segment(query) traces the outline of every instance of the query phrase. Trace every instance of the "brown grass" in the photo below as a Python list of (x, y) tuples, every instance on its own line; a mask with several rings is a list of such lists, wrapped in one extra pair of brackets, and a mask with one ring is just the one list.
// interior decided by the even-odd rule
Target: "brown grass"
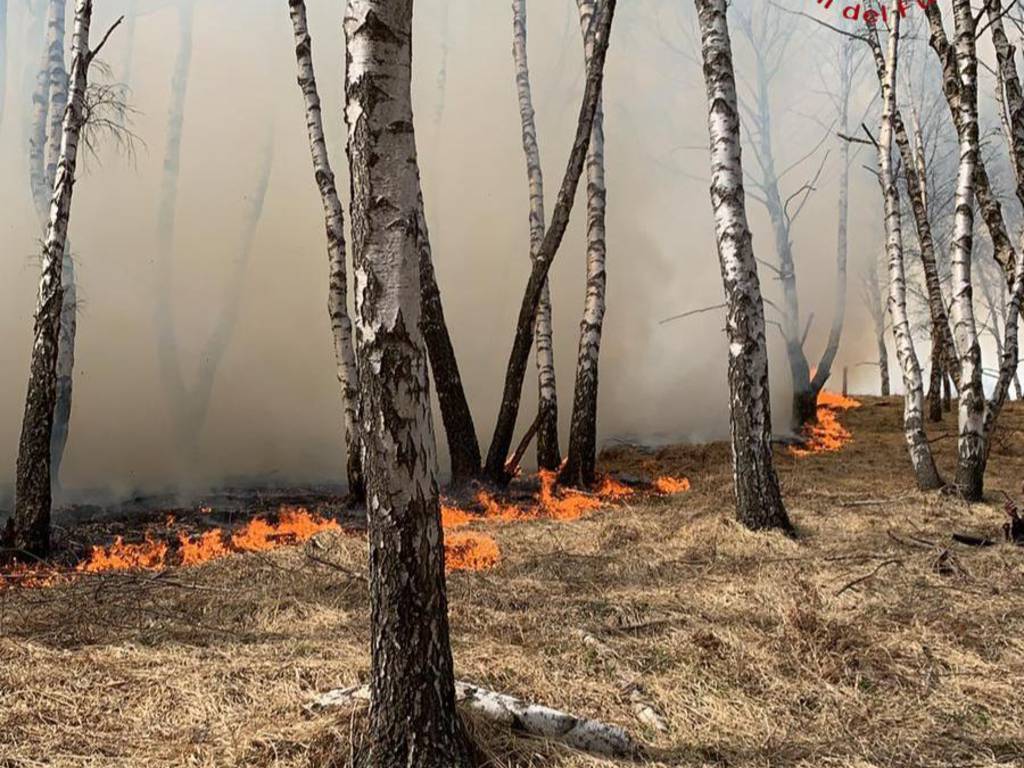
[[(899, 428), (898, 403), (867, 398), (864, 407), (842, 416), (856, 440), (841, 453), (798, 459), (777, 455), (798, 540), (749, 533), (732, 522), (727, 449), (723, 446), (679, 447), (644, 453), (622, 448), (604, 456), (607, 468), (686, 474), (695, 482), (690, 494), (602, 511), (574, 523), (536, 522), (492, 526), (505, 558), (494, 572), (453, 575), (448, 582), (458, 676), (525, 698), (623, 725), (652, 744), (652, 766), (1024, 766), (1024, 548), (974, 549), (948, 543), (952, 531), (998, 535), (1003, 518), (998, 490), (1015, 491), (1024, 471), (1018, 430), (1024, 429), (1024, 408), (1015, 404), (1005, 412), (989, 475), (990, 503), (969, 506), (955, 498), (914, 492)], [(349, 714), (308, 712), (304, 707), (312, 693), (365, 680), (368, 666), (364, 542), (360, 536), (327, 534), (303, 549), (239, 557), (161, 575), (99, 576), (54, 589), (0, 592), (0, 767), (279, 766), (283, 767), (344, 765), (354, 735)], [(473, 725), (492, 766), (576, 768), (608, 763)], [(647, 733), (636, 721), (607, 661), (579, 640), (579, 629), (599, 637), (644, 685), (673, 727), (668, 734)], [(935, 443), (947, 473), (956, 444), (952, 439)], [(950, 418), (933, 435), (956, 431)]]

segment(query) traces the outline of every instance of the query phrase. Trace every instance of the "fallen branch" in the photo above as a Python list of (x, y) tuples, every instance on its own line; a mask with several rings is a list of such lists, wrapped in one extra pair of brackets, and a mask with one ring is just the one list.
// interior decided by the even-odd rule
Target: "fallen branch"
[(508, 478), (512, 478), (516, 476), (523, 458), (528, 448), (538, 431), (541, 421), (541, 414), (539, 410), (532, 424), (525, 434), (514, 452), (505, 463), (505, 471)]
[(897, 565), (902, 563), (901, 559), (894, 558), (882, 562), (874, 569), (869, 573), (856, 579), (846, 584), (835, 593), (836, 598), (850, 589), (874, 577), (881, 570), (885, 567), (891, 565)]
[[(606, 757), (627, 758), (642, 757), (644, 748), (622, 729), (616, 726), (577, 716), (540, 705), (532, 704), (510, 696), (456, 681), (456, 701), (471, 712), (488, 720), (505, 725), (528, 736), (556, 741), (577, 750)], [(311, 701), (314, 708), (350, 707), (370, 702), (369, 686), (357, 686), (349, 688), (333, 690), (317, 696)]]

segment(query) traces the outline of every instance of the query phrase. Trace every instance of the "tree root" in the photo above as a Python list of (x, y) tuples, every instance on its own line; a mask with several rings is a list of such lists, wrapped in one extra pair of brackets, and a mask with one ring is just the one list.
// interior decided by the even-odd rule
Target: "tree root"
[[(456, 702), (480, 717), (509, 727), (513, 730), (530, 736), (559, 742), (576, 750), (605, 757), (638, 758), (644, 754), (644, 748), (625, 731), (617, 726), (577, 716), (537, 704), (532, 704), (511, 696), (457, 681), (456, 686)], [(364, 685), (343, 689), (336, 689), (316, 696), (310, 704), (315, 708), (354, 707), (370, 701), (369, 687)]]

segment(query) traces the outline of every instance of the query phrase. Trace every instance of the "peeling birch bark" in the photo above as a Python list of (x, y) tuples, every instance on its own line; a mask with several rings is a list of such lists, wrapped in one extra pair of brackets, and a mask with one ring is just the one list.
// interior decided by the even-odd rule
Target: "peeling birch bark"
[(352, 193), (351, 212), (361, 424), (367, 491), (371, 625), (370, 741), (363, 765), (369, 768), (471, 768), (471, 751), (455, 709), (455, 690), (449, 633), (435, 443), (431, 414), (427, 356), (421, 328), (422, 212), (411, 99), (412, 0), (349, 0), (344, 17), (346, 48), (345, 112)]
[(568, 224), (579, 180), (583, 170), (602, 87), (605, 61), (616, 0), (604, 0), (595, 23), (596, 27), (594, 53), (589, 67), (573, 145), (565, 174), (556, 201), (554, 211), (543, 241), (534, 261), (521, 305), (505, 378), (501, 404), (485, 467), (485, 475), (494, 483), (505, 484), (509, 481), (505, 468), (513, 437), (530, 350), (533, 345), (535, 317), (543, 286)]
[(68, 108), (64, 116), (61, 144), (42, 259), (42, 270), (35, 319), (34, 341), (17, 464), (16, 497), (14, 516), (14, 547), (36, 556), (45, 557), (49, 549), (49, 526), (51, 507), (51, 436), (57, 393), (57, 363), (63, 293), (62, 276), (80, 134), (84, 122), (88, 67), (96, 53), (88, 48), (93, 0), (77, 0), (72, 48), (71, 84)]
[(321, 105), (313, 66), (311, 38), (309, 34), (304, 0), (288, 0), (293, 26), (299, 85), (303, 98), (314, 173), (325, 214), (329, 270), (328, 310), (332, 331), (338, 379), (341, 390), (349, 492), (359, 499), (364, 497), (364, 483), (358, 433), (358, 418), (359, 384), (352, 335), (352, 323), (347, 310), (347, 282), (343, 208), (336, 186), (334, 173), (330, 163), (324, 131)]
[[(544, 208), (543, 178), (530, 84), (527, 49), (527, 17), (526, 0), (513, 0), (513, 50), (519, 111), (522, 129), (522, 142), (526, 160), (529, 196), (530, 256), (535, 261), (544, 238), (546, 222)], [(554, 471), (561, 465), (561, 458), (558, 441), (557, 393), (553, 353), (552, 315), (549, 286), (545, 279), (538, 305), (536, 320), (536, 358), (538, 373), (538, 405), (539, 417), (537, 434), (538, 467)]]
[[(620, 727), (575, 715), (541, 705), (529, 703), (520, 699), (457, 680), (455, 684), (456, 701), (466, 709), (485, 719), (508, 727), (512, 730), (531, 737), (554, 741), (585, 753), (611, 758), (635, 758), (644, 755), (643, 747)], [(354, 707), (370, 700), (369, 686), (358, 686), (351, 688), (333, 690), (315, 697), (311, 703), (315, 708)]]
[(717, 246), (728, 309), (726, 327), (729, 349), (728, 377), (730, 392), (730, 419), (734, 483), (738, 520), (753, 530), (776, 528), (789, 532), (793, 530), (783, 503), (772, 456), (770, 398), (763, 301), (746, 213), (742, 168), (738, 103), (726, 11), (726, 0), (696, 0), (700, 28), (704, 76), (707, 93), (711, 164), (711, 200), (714, 213)]
[(984, 438), (985, 395), (983, 386), (981, 352), (973, 306), (973, 279), (972, 272), (975, 186), (979, 141), (977, 94), (977, 62), (975, 42), (975, 23), (969, 0), (953, 0), (956, 33), (955, 54), (959, 85), (956, 126), (958, 135), (960, 159), (954, 201), (954, 228), (951, 240), (951, 285), (952, 299), (951, 314), (959, 361), (960, 377), (958, 459), (955, 483), (960, 493), (968, 500), (980, 500), (983, 484), (985, 451)]
[[(606, 302), (606, 229), (606, 194), (604, 150), (603, 107), (600, 99), (595, 114), (586, 164), (587, 174), (587, 260), (585, 301), (580, 329), (574, 397), (567, 461), (559, 476), (561, 483), (580, 487), (590, 487), (595, 481), (598, 404), (599, 358)], [(596, 8), (596, 0), (577, 0), (585, 58), (588, 67), (593, 54), (593, 20)]]
[[(977, 204), (993, 245), (994, 256), (1004, 270), (1008, 284), (1012, 282), (1015, 264), (1016, 254), (1008, 235), (1000, 203), (992, 190), (984, 160), (979, 155), (975, 164), (974, 190)], [(930, 27), (929, 43), (942, 65), (942, 87), (954, 124), (959, 134), (961, 114), (960, 102), (961, 96), (961, 82), (957, 60), (957, 52), (946, 36), (939, 2), (928, 4), (925, 11)]]
[(936, 468), (924, 428), (923, 408), (924, 404), (923, 384), (906, 307), (906, 286), (898, 185), (892, 168), (892, 146), (895, 122), (899, 32), (899, 16), (897, 12), (889, 36), (885, 71), (882, 86), (883, 111), (878, 143), (880, 179), (884, 201), (886, 244), (889, 267), (889, 307), (897, 356), (902, 370), (904, 389), (904, 431), (918, 487), (922, 490), (933, 490), (943, 486)]

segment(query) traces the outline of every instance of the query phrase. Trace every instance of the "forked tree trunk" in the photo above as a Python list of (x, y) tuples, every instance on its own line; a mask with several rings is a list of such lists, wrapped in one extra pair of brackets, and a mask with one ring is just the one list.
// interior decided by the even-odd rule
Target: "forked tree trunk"
[(348, 147), (353, 192), (351, 213), (357, 317), (357, 352), (369, 518), (369, 572), (371, 607), (371, 691), (369, 748), (362, 765), (372, 768), (470, 768), (470, 748), (457, 714), (447, 612), (443, 546), (427, 361), (419, 324), (421, 309), (419, 223), (422, 219), (411, 100), (412, 0), (349, 0), (344, 21), (347, 53), (345, 114), (349, 132)]
[(769, 381), (763, 302), (745, 206), (738, 105), (726, 11), (726, 0), (696, 0), (700, 26), (704, 77), (706, 83), (711, 156), (711, 199), (715, 217), (717, 246), (728, 308), (726, 329), (729, 346), (730, 419), (734, 478), (738, 519), (750, 529), (778, 528), (788, 532), (792, 529), (783, 502), (772, 456)]
[(433, 265), (432, 254), (421, 192), (418, 197), (418, 215), (417, 238), (421, 307), (420, 326), (426, 345), (448, 444), (453, 484), (459, 485), (479, 476), (481, 457), (475, 425), (462, 382), (456, 355), (449, 333)]
[[(993, 246), (994, 257), (1003, 269), (1008, 283), (1012, 284), (1016, 255), (1007, 231), (1000, 202), (992, 190), (984, 160), (979, 154), (976, 159), (973, 178), (974, 192), (979, 211), (989, 233)], [(958, 69), (957, 52), (954, 46), (950, 44), (944, 29), (940, 4), (936, 2), (928, 5), (925, 11), (930, 27), (929, 43), (942, 65), (942, 89), (955, 126), (959, 134), (962, 114), (960, 104), (962, 86)]]
[(503, 484), (509, 481), (505, 466), (511, 447), (530, 350), (533, 344), (535, 318), (543, 287), (553, 260), (566, 230), (589, 146), (595, 116), (600, 98), (605, 61), (616, 0), (605, 0), (596, 20), (594, 52), (587, 70), (586, 83), (573, 146), (551, 220), (533, 264), (520, 309), (512, 348), (507, 366), (501, 404), (486, 462), (485, 475), (494, 482)]
[(329, 158), (323, 126), (322, 111), (316, 82), (304, 0), (288, 0), (295, 38), (298, 81), (303, 97), (315, 179), (320, 193), (325, 215), (329, 269), (328, 309), (331, 324), (338, 378), (341, 388), (344, 436), (347, 459), (347, 475), (349, 491), (356, 499), (364, 497), (364, 483), (360, 453), (358, 404), (359, 384), (352, 338), (352, 325), (347, 308), (347, 282), (343, 208), (336, 188), (335, 177)]
[(892, 146), (896, 106), (896, 76), (898, 63), (899, 13), (894, 15), (888, 42), (888, 52), (882, 86), (883, 113), (879, 137), (879, 161), (881, 186), (884, 199), (885, 226), (889, 267), (889, 309), (893, 327), (896, 350), (903, 376), (904, 392), (904, 430), (918, 487), (922, 490), (933, 490), (941, 487), (942, 483), (933, 459), (924, 427), (923, 407), (924, 401), (922, 376), (914, 345), (906, 307), (906, 287), (898, 186), (892, 165)]
[[(563, 484), (585, 487), (593, 485), (595, 477), (598, 409), (598, 387), (599, 357), (605, 309), (606, 277), (606, 236), (605, 231), (606, 195), (604, 152), (603, 108), (599, 99), (595, 115), (587, 158), (587, 276), (584, 308), (581, 323), (573, 406), (567, 462), (559, 477)], [(588, 66), (593, 53), (593, 20), (596, 7), (596, 0), (577, 0), (586, 61)]]
[[(532, 101), (527, 52), (527, 19), (526, 0), (513, 0), (513, 51), (524, 154), (526, 159), (529, 194), (530, 254), (535, 261), (544, 238), (546, 222), (544, 208), (543, 177)], [(538, 402), (537, 451), (539, 467), (550, 470), (558, 469), (561, 461), (558, 439), (557, 393), (553, 355), (552, 316), (549, 286), (545, 280), (539, 303), (536, 320), (536, 356), (538, 372)]]
[(49, 527), (51, 507), (50, 444), (57, 393), (57, 362), (63, 292), (62, 273), (70, 214), (80, 132), (85, 118), (85, 99), (88, 69), (94, 55), (88, 47), (93, 0), (77, 0), (73, 41), (70, 98), (63, 125), (60, 157), (58, 162), (42, 261), (42, 271), (35, 320), (34, 342), (17, 465), (14, 522), (14, 547), (36, 556), (45, 556), (49, 549)]
[[(927, 182), (927, 168), (921, 132), (914, 113), (914, 139), (913, 147), (898, 105), (892, 113), (893, 131), (902, 162), (902, 170), (914, 220), (927, 293), (929, 310), (932, 326), (932, 346), (933, 372), (937, 361), (939, 370), (950, 370), (958, 382), (958, 373), (946, 360), (956, 360), (956, 351), (947, 311), (942, 292), (928, 207)], [(886, 63), (876, 28), (867, 37), (872, 53), (880, 86), (884, 81)], [(934, 405), (930, 415), (934, 421)], [(940, 354), (936, 359), (936, 344)]]
[(981, 500), (985, 460), (984, 419), (986, 403), (982, 377), (981, 353), (974, 314), (972, 268), (973, 246), (975, 171), (978, 159), (977, 66), (974, 19), (969, 0), (953, 0), (956, 32), (956, 62), (960, 88), (957, 103), (958, 113), (956, 122), (959, 144), (960, 159), (954, 202), (954, 229), (951, 241), (951, 289), (953, 300), (951, 309), (960, 375), (958, 458), (955, 485), (966, 500)]

